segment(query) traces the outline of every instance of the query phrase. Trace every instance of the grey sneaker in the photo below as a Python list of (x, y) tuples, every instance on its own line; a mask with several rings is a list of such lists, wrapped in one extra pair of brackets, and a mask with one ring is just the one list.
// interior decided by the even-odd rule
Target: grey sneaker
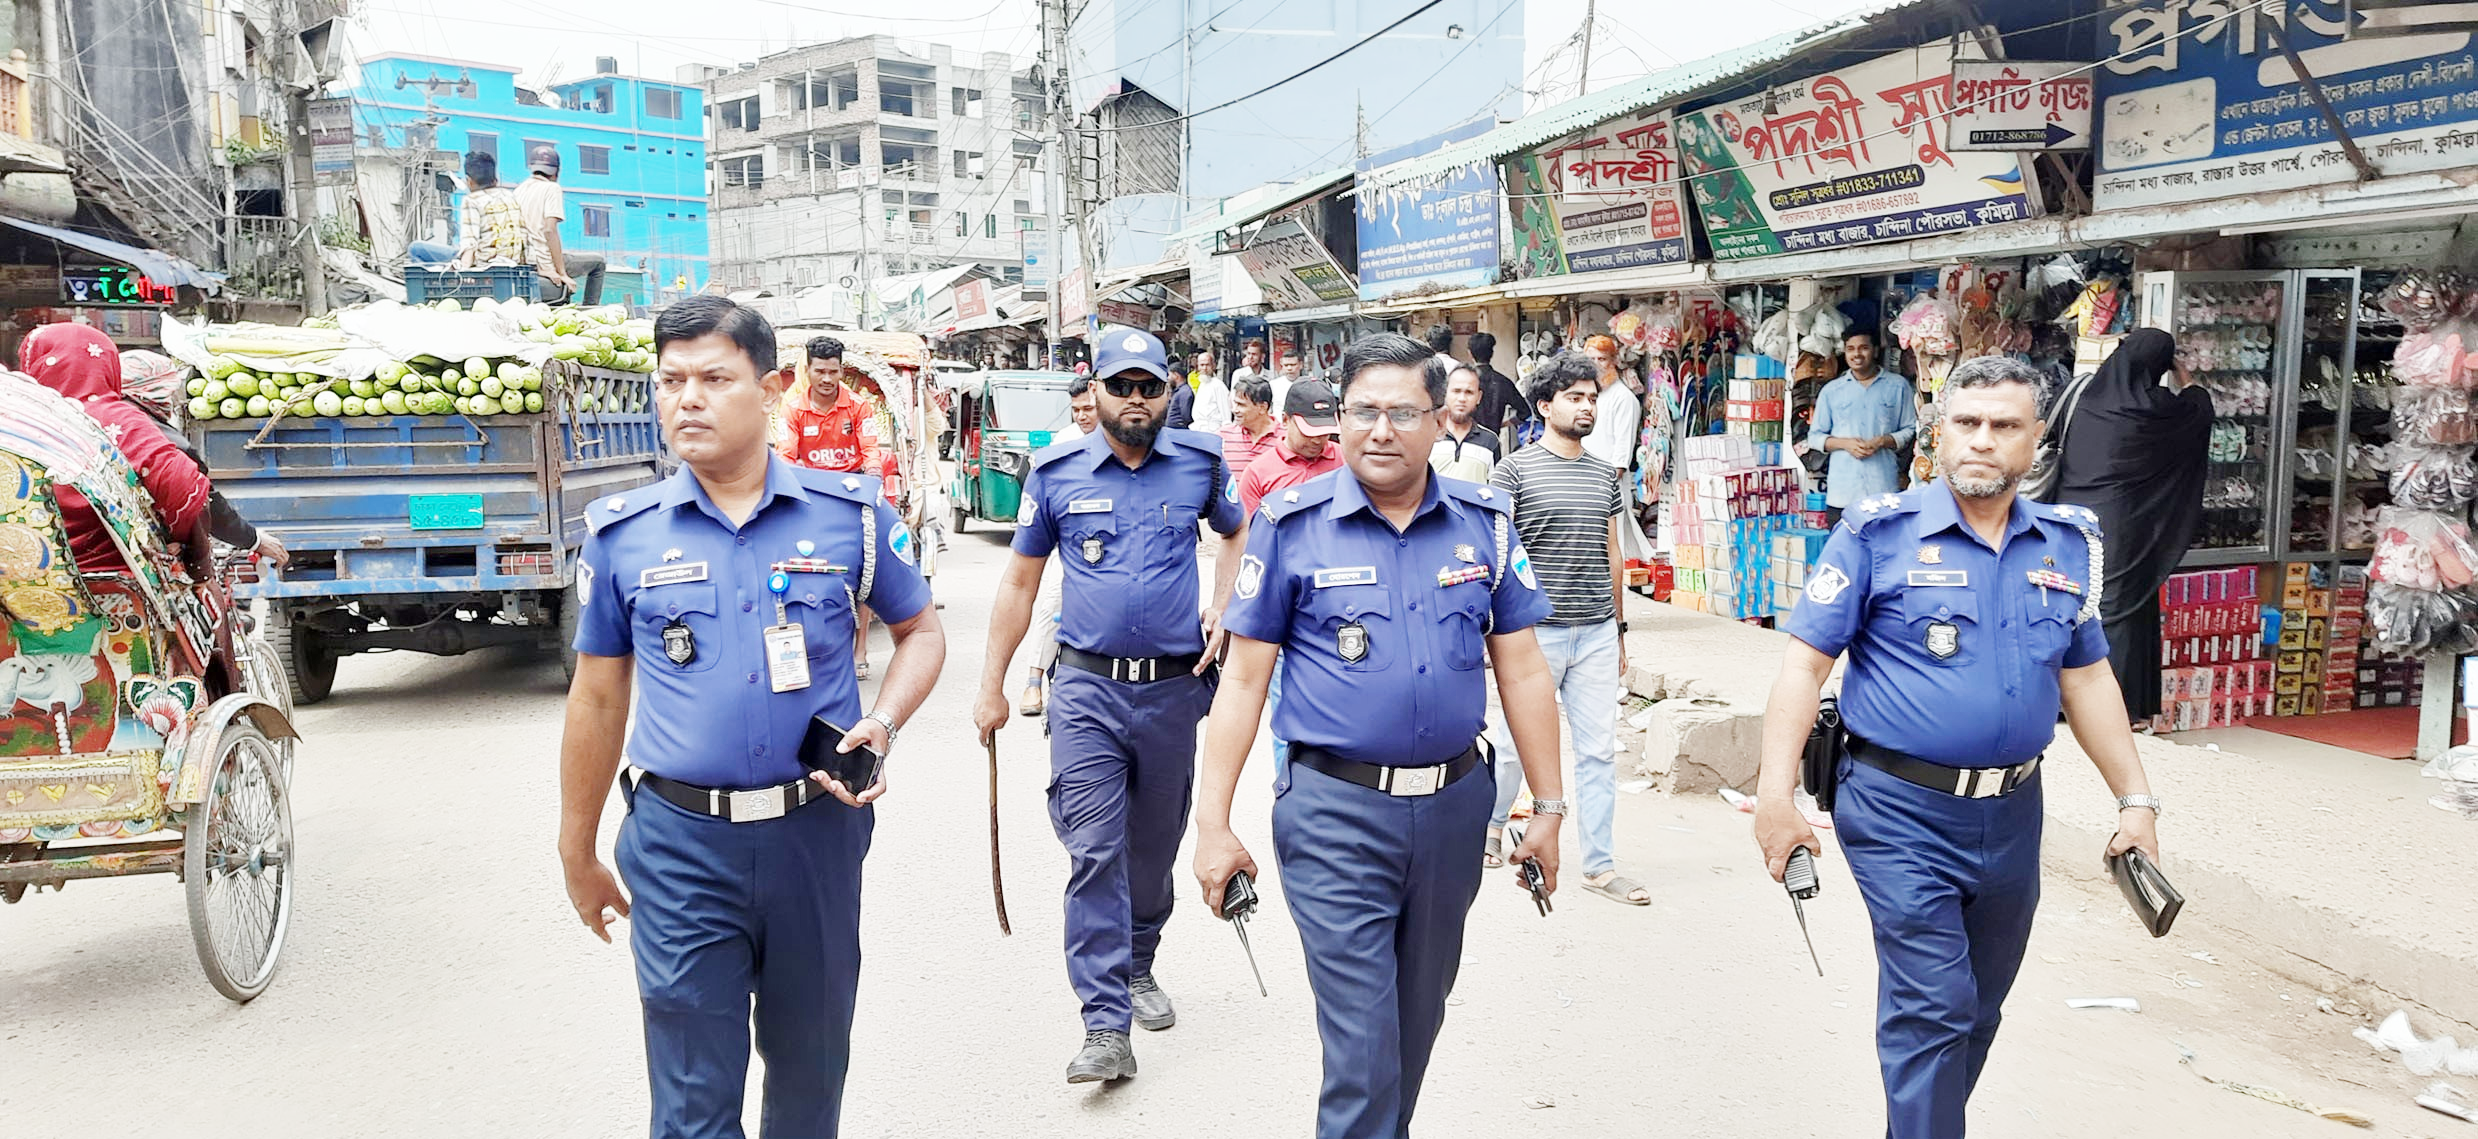
[(1132, 978), (1129, 987), (1135, 1025), (1150, 1031), (1164, 1030), (1176, 1025), (1177, 1015), (1170, 999), (1162, 990), (1152, 975), (1146, 974)]
[(1066, 1078), (1070, 1084), (1111, 1081), (1132, 1077), (1138, 1073), (1129, 1034), (1117, 1031), (1098, 1030), (1087, 1032), (1083, 1047), (1068, 1067)]

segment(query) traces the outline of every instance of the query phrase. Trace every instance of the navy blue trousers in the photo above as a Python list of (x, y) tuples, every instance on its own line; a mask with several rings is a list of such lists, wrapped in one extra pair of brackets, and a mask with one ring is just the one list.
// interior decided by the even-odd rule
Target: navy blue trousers
[(688, 812), (651, 793), (634, 793), (616, 846), (618, 868), (631, 894), (630, 937), (641, 995), (652, 1106), (651, 1139), (739, 1139), (752, 1036), (766, 1067), (760, 1135), (768, 1139), (833, 1139), (838, 1132), (860, 960), (858, 930), (862, 869), (874, 824), (873, 810), (819, 800), (775, 820), (737, 824)]
[(1150, 973), (1160, 934), (1173, 909), (1175, 864), (1191, 808), (1198, 722), (1210, 708), (1213, 687), (1200, 678), (1185, 677), (1131, 685), (1064, 665), (1056, 670), (1048, 713), (1053, 773), (1047, 796), (1054, 829), (1071, 858), (1065, 898), (1065, 946), (1070, 984), (1080, 999), (1086, 1030), (1131, 1030), (1130, 979)]
[(1844, 758), (1834, 821), (1854, 878), (1870, 912), (1879, 962), (1878, 1048), (1884, 1081), (1890, 1139), (1962, 1139), (1966, 1106), (2001, 1021), (2001, 1007), (2023, 959), (2040, 892), (2040, 846), (2044, 811), (2038, 775), (2006, 797), (1971, 799), (1923, 788)]
[(1278, 783), (1272, 830), (1283, 892), (1301, 937), (1316, 1005), (1324, 1068), (1315, 1135), (1320, 1139), (1401, 1139), (1407, 1132), (1459, 965), (1467, 915), (1484, 872), (1478, 855), (1494, 804), (1493, 765), (1485, 763), (1433, 796), (1399, 798), (1293, 763)]

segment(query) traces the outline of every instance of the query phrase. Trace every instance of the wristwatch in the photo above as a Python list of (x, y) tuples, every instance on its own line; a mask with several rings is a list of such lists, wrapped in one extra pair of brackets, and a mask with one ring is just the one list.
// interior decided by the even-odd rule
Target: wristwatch
[(1568, 800), (1560, 799), (1534, 799), (1531, 806), (1532, 812), (1537, 815), (1554, 815), (1562, 818), (1568, 815), (1570, 811)]
[(2146, 808), (2152, 811), (2156, 818), (2162, 811), (2162, 802), (2158, 797), (2148, 794), (2133, 794), (2118, 797), (2116, 803), (2120, 811), (2132, 808)]
[(865, 718), (873, 720), (881, 724), (885, 729), (890, 748), (896, 740), (899, 734), (897, 726), (892, 716), (880, 708), (866, 713)]

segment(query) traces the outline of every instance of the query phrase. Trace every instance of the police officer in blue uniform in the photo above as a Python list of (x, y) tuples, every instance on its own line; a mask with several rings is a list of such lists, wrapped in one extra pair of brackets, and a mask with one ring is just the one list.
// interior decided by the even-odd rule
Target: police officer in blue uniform
[(1943, 386), (1938, 482), (1854, 504), (1834, 533), (1785, 629), (1794, 636), (1768, 705), (1754, 830), (1771, 875), (1778, 881), (1793, 848), (1822, 849), (1793, 799), (1800, 753), (1836, 657), (1850, 654), (1840, 705), (1850, 738), (1840, 766), (1835, 828), (1873, 922), (1879, 965), (1879, 1048), (1891, 1139), (1956, 1139), (2024, 952), (2040, 890), (2041, 759), (2062, 708), (2077, 739), (2119, 800), (2110, 856), (2136, 846), (2157, 858), (2154, 799), (2133, 745), (2097, 613), (2103, 570), (2095, 518), (2081, 507), (2044, 504), (2016, 497), (2040, 436), (2041, 373), (2011, 358), (1983, 357), (1959, 365)]
[[(654, 1139), (739, 1137), (751, 1035), (766, 1064), (762, 1136), (808, 1139), (837, 1135), (858, 971), (861, 872), (884, 782), (854, 788), (806, 771), (798, 756), (813, 717), (850, 729), (834, 746), (886, 750), (935, 682), (946, 646), (927, 584), (915, 567), (914, 540), (867, 476), (804, 470), (775, 457), (766, 442), (769, 408), (781, 395), (773, 329), (753, 311), (709, 295), (678, 302), (656, 320), (656, 403), (669, 446), (685, 465), (670, 479), (591, 503), (579, 571), (575, 674), (562, 744), (560, 850), (569, 896), (582, 922), (608, 942), (611, 915), (628, 918), (643, 1008)], [(851, 667), (854, 611), (864, 603), (886, 620), (897, 647), (874, 706), (865, 712)], [(628, 807), (615, 852), (626, 895), (596, 853), (597, 824), (624, 757), (633, 768), (619, 783)]]
[(1483, 873), (1477, 850), (1494, 808), (1494, 765), (1483, 762), (1484, 656), (1493, 666), (1538, 817), (1511, 859), (1537, 861), (1553, 890), (1563, 813), (1554, 686), (1530, 628), (1552, 611), (1510, 526), (1511, 501), (1492, 487), (1432, 475), (1426, 461), (1438, 435), (1446, 372), (1426, 346), (1390, 333), (1353, 341), (1343, 356), (1341, 443), (1347, 467), (1268, 497), (1253, 522), (1224, 625), (1231, 644), (1208, 728), (1195, 871), (1216, 914), (1233, 873), (1257, 867), (1229, 824), (1232, 797), (1254, 739), (1278, 653), (1284, 684), (1272, 731), (1290, 747), (1288, 768), (1277, 774), (1273, 834), (1283, 893), (1300, 932), (1316, 1001), (1324, 1074), (1315, 1134), (1322, 1139), (1395, 1139), (1406, 1135), (1460, 959), (1465, 920)]
[[(1163, 427), (1173, 379), (1160, 341), (1145, 332), (1116, 328), (1103, 333), (1095, 360), (1099, 432), (1037, 452), (1024, 489), (1010, 559), (998, 588), (975, 719), (984, 741), (1010, 721), (1004, 686), (1014, 652), (1026, 633), (1043, 567), (1054, 552), (1063, 564), (1058, 659), (1047, 718), (1053, 771), (1048, 797), (1053, 826), (1072, 859), (1065, 901), (1065, 942), (1070, 984), (1081, 1000), (1086, 1040), (1066, 1071), (1070, 1083), (1114, 1080), (1136, 1075), (1129, 1024), (1160, 1031), (1176, 1023), (1175, 1008), (1152, 975), (1155, 950), (1174, 903), (1173, 868), (1191, 805), (1197, 726), (1210, 705), (1219, 611), (1239, 559), (1243, 513), (1216, 434)], [(1210, 604), (1199, 610), (1198, 519), (1222, 535)]]

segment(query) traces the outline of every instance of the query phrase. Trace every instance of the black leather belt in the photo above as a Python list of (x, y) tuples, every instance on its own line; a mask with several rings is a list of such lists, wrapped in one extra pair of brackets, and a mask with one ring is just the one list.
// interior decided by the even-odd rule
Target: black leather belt
[(1201, 653), (1145, 658), (1117, 658), (1087, 652), (1061, 644), (1059, 651), (1059, 661), (1080, 670), (1128, 683), (1149, 683), (1191, 675), (1202, 657)]
[(667, 801), (693, 813), (735, 822), (752, 822), (778, 818), (813, 801), (830, 797), (827, 791), (813, 781), (805, 778), (788, 783), (756, 789), (728, 790), (700, 787), (650, 773), (643, 773), (637, 782), (638, 789), (651, 791)]
[(2042, 756), (2008, 767), (1976, 768), (1956, 768), (1930, 762), (1872, 744), (1852, 735), (1847, 744), (1848, 754), (1855, 760), (1918, 786), (1962, 797), (1975, 798), (2001, 797), (2018, 789), (2036, 771)]
[(1442, 764), (1416, 767), (1392, 767), (1349, 760), (1321, 747), (1292, 743), (1289, 747), (1289, 760), (1333, 777), (1398, 797), (1422, 797), (1440, 792), (1477, 768), (1482, 754), (1480, 746), (1475, 744), (1464, 753)]

